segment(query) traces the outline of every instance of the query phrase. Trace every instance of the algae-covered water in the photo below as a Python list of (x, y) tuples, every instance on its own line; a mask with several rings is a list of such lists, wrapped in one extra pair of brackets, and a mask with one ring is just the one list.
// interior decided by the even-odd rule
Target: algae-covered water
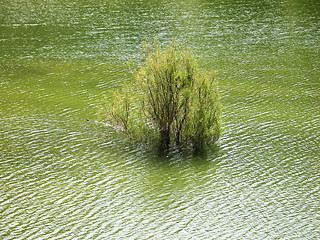
[[(137, 0), (118, 1), (88, 0), (13, 0), (0, 0), (0, 239), (220, 239), (320, 239), (320, 178), (319, 155), (320, 83), (319, 79), (320, 19), (320, 2), (316, 0), (251, 1), (247, 0)], [(201, 67), (207, 70), (217, 70), (223, 105), (224, 134), (214, 148), (200, 156), (176, 153), (166, 157), (148, 148), (132, 145), (95, 123), (95, 114), (100, 100), (115, 88), (132, 79), (129, 65), (135, 65), (140, 57), (141, 43), (156, 36), (164, 45), (174, 37), (182, 45), (193, 49)]]

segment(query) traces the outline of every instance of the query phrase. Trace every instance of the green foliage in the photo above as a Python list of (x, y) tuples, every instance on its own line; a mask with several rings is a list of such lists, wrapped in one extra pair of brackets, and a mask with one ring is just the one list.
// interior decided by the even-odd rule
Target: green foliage
[(183, 50), (173, 41), (169, 46), (162, 48), (156, 43), (152, 45), (146, 45), (145, 51), (146, 55), (145, 61), (139, 70), (135, 75), (135, 81), (124, 87), (121, 91), (115, 92), (111, 103), (105, 110), (101, 111), (108, 125), (127, 134), (132, 139), (143, 141), (151, 141), (158, 139), (161, 146), (166, 147), (173, 144), (180, 146), (188, 146), (194, 149), (200, 149), (208, 144), (213, 143), (220, 137), (220, 121), (221, 107), (217, 84), (213, 74), (209, 75), (201, 72), (197, 69), (194, 58), (190, 51)]

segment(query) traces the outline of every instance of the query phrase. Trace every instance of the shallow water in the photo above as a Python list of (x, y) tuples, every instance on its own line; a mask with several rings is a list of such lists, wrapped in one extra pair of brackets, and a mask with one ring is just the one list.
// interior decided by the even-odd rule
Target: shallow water
[[(194, 0), (164, 1), (143, 0), (139, 1), (75, 1), (41, 0), (5, 1), (0, 4), (0, 209), (0, 239), (11, 239), (317, 239), (320, 234), (319, 191), (320, 182), (319, 161), (319, 99), (319, 36), (320, 1), (230, 1), (198, 1)], [(130, 145), (94, 122), (97, 105), (104, 95), (131, 78), (128, 61), (134, 66), (140, 57), (141, 42), (155, 36), (165, 43), (175, 37), (179, 43), (193, 48), (202, 68), (217, 70), (224, 107), (224, 134), (216, 146), (201, 156), (174, 153), (169, 156), (159, 156), (154, 150)]]

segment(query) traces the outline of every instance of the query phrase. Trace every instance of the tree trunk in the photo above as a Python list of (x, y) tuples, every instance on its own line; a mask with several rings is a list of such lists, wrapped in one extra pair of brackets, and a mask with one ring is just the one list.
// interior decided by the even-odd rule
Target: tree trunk
[(160, 130), (160, 143), (161, 147), (166, 148), (168, 148), (170, 144), (170, 128), (168, 129), (164, 129)]

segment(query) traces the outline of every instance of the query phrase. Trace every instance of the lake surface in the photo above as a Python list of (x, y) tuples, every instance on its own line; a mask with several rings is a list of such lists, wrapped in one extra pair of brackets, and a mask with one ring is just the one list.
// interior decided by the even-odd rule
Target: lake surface
[[(269, 0), (211, 0), (137, 0), (118, 1), (86, 0), (0, 0), (0, 239), (10, 240), (25, 239), (277, 239), (320, 239), (320, 169), (319, 164), (320, 142), (320, 83), (319, 78), (320, 50), (320, 0)], [(193, 49), (201, 67), (207, 70), (217, 70), (223, 104), (224, 134), (214, 148), (200, 156), (174, 153), (169, 156), (161, 156), (154, 150), (129, 144), (95, 122), (98, 103), (115, 88), (132, 79), (129, 65), (137, 66), (140, 58), (141, 43), (155, 36), (164, 44), (175, 37), (179, 43)]]

